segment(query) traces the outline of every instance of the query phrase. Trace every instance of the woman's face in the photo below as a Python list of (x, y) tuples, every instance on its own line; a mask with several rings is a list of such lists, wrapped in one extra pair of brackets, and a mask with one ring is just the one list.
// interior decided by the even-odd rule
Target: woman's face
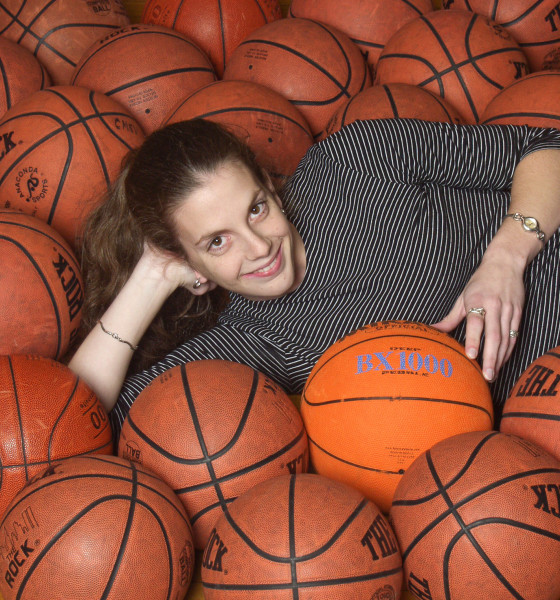
[(190, 266), (209, 280), (226, 289), (240, 294), (252, 300), (265, 300), (279, 297), (295, 289), (303, 279), (305, 271), (305, 252), (302, 240), (295, 228), (289, 223), (281, 211), (281, 204), (278, 196), (262, 186), (245, 166), (232, 162), (223, 165), (213, 174), (208, 177), (205, 183), (192, 193), (175, 213), (176, 227), (179, 239), (186, 252)]

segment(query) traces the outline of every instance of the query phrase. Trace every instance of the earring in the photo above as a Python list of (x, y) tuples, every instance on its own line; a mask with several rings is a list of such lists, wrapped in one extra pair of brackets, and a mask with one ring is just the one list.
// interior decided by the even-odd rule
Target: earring
[(282, 214), (286, 214), (285, 210), (282, 208), (281, 210)]

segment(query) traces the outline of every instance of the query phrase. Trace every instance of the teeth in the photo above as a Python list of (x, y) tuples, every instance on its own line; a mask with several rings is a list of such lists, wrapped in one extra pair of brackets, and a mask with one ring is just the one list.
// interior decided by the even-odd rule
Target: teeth
[(275, 260), (267, 267), (255, 271), (255, 273), (265, 273), (273, 269), (277, 261), (277, 258), (275, 258)]

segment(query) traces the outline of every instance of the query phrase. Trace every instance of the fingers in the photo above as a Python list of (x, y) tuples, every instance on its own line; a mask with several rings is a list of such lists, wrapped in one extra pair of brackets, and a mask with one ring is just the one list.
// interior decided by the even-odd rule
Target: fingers
[(467, 354), (471, 359), (477, 356), (481, 343), (483, 332), (484, 334), (484, 347), (482, 359), (482, 369), (484, 377), (489, 381), (493, 381), (503, 365), (510, 357), (516, 342), (516, 336), (509, 332), (517, 332), (520, 323), (521, 312), (508, 304), (500, 304), (481, 311), (477, 306), (467, 312), (467, 322), (465, 348)]
[(464, 305), (463, 301), (460, 296), (455, 303), (451, 311), (439, 322), (431, 325), (435, 328), (443, 332), (449, 332), (456, 328), (460, 324), (463, 319), (465, 315)]

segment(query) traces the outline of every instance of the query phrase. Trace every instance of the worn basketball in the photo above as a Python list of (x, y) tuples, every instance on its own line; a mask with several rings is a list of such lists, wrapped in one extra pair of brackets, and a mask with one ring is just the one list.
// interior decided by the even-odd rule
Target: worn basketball
[(111, 454), (113, 449), (111, 429), (105, 409), (89, 387), (65, 365), (48, 358), (24, 354), (0, 355), (0, 396), (2, 400), (2, 410), (0, 421), (0, 516), (4, 513), (9, 503), (24, 485), (53, 462), (88, 453)]
[(366, 58), (373, 74), (380, 53), (386, 43), (394, 33), (411, 20), (433, 10), (431, 0), (395, 0), (391, 2), (384, 0), (363, 0), (359, 2), (352, 0), (291, 0), (288, 16), (292, 17), (305, 18), (324, 23), (335, 27), (347, 35), (360, 49)]
[(65, 85), (69, 83), (72, 72), (82, 55), (95, 40), (130, 23), (129, 17), (120, 0), (90, 0), (79, 2), (75, 0), (3, 0), (0, 4), (0, 34), (30, 50), (33, 54), (47, 69), (55, 85)]
[(0, 271), (0, 302), (2, 313), (0, 324), (0, 355), (30, 353), (56, 359), (62, 359), (78, 331), (81, 319), (84, 296), (82, 276), (76, 256), (66, 241), (51, 227), (33, 216), (7, 209), (0, 209), (0, 253), (2, 260)]
[(255, 155), (260, 165), (265, 168), (277, 186), (281, 187), (293, 173), (305, 153), (314, 141), (309, 125), (300, 111), (283, 96), (268, 87), (248, 81), (221, 80), (210, 84), (190, 94), (177, 104), (165, 120), (165, 124), (196, 118), (202, 118), (220, 123), (225, 126), (247, 143)]
[(118, 449), (119, 455), (148, 467), (169, 484), (184, 504), (193, 526), (195, 546), (203, 549), (217, 519), (234, 499), (260, 481), (282, 474), (306, 471), (308, 459), (307, 438), (299, 412), (284, 391), (269, 378), (245, 365), (219, 360), (201, 360), (174, 367), (158, 377), (138, 395), (123, 424)]
[(317, 472), (355, 487), (372, 500), (385, 512), (389, 510), (394, 490), (408, 467), (417, 456), (440, 440), (461, 432), (492, 429), (493, 423), (493, 406), (488, 386), (477, 363), (466, 356), (463, 346), (450, 336), (424, 324), (404, 321), (384, 321), (365, 326), (335, 343), (322, 355), (309, 375), (302, 393), (301, 412), (308, 435), (311, 463)]
[(469, 10), (485, 16), (499, 24), (514, 37), (527, 57), (532, 72), (549, 69), (560, 69), (560, 12), (557, 0), (443, 0), (443, 8)]
[(237, 598), (252, 598), (276, 600), (311, 599), (331, 600), (394, 599), (400, 598), (402, 579), (401, 556), (391, 526), (373, 503), (351, 487), (315, 474), (282, 475), (256, 485), (227, 507), (216, 523), (203, 554), (201, 576), (206, 600), (222, 600)]
[(21, 100), (34, 92), (49, 86), (51, 81), (43, 65), (27, 49), (5, 37), (0, 36), (0, 70), (2, 74), (0, 81), (0, 119), (5, 112)]
[(505, 402), (500, 423), (500, 432), (516, 435), (529, 440), (540, 446), (560, 460), (560, 407), (558, 401), (558, 395), (560, 388), (560, 346), (550, 350), (531, 363), (518, 379)]
[(267, 86), (288, 98), (303, 114), (310, 126), (313, 135), (318, 135), (325, 127), (332, 114), (349, 98), (371, 85), (371, 76), (367, 63), (359, 48), (345, 34), (330, 26), (303, 18), (285, 18), (265, 25), (252, 33), (235, 49), (226, 65), (223, 78), (228, 81), (233, 79), (250, 81)]
[(4, 532), (0, 555), (0, 590), (5, 600), (122, 600), (126, 598), (173, 599), (185, 598), (193, 574), (194, 551), (188, 519), (180, 502), (169, 487), (151, 472), (115, 456), (87, 456), (54, 462), (16, 495), (0, 523), (0, 530)]
[(527, 125), (537, 127), (554, 127), (560, 129), (560, 105), (558, 101), (560, 94), (560, 70), (549, 70), (529, 74), (509, 85), (490, 101), (482, 115), (481, 120), (482, 124), (500, 124)]
[(281, 18), (282, 14), (278, 0), (190, 0), (186, 3), (179, 0), (146, 0), (141, 18), (142, 22), (162, 25), (184, 33), (200, 47), (209, 57), (219, 78), (223, 75), (225, 66), (233, 51), (251, 32), (265, 24)]
[(0, 163), (0, 206), (19, 210), (37, 217), (56, 229), (74, 248), (78, 247), (81, 227), (89, 213), (101, 200), (120, 171), (122, 160), (128, 152), (142, 143), (144, 136), (141, 128), (127, 109), (115, 100), (100, 93), (76, 86), (55, 86), (34, 93), (8, 111), (0, 122), (0, 135), (3, 146), (3, 157)]
[(417, 18), (405, 25), (388, 41), (380, 55), (377, 66), (376, 83), (383, 84), (399, 82), (417, 85), (441, 96), (457, 111), (465, 123), (479, 123), (481, 115), (489, 102), (503, 89), (529, 72), (528, 62), (522, 50), (507, 30), (485, 17), (468, 11), (452, 10), (436, 10)]
[(461, 123), (461, 119), (455, 109), (450, 106), (443, 98), (423, 88), (409, 84), (401, 83), (390, 83), (392, 84), (374, 85), (365, 89), (349, 100), (336, 111), (329, 121), (325, 130), (320, 137), (323, 138), (339, 130), (343, 127), (357, 120), (399, 118), (419, 119), (429, 121), (452, 123)]
[(404, 475), (396, 490), (391, 511), (391, 518), (403, 556), (404, 576), (408, 589), (418, 598), (452, 598), (456, 600), (471, 600), (475, 597), (509, 600), (513, 597), (535, 600), (557, 600), (560, 595), (560, 527), (559, 510), (560, 462), (534, 444), (520, 437), (494, 432), (472, 432), (453, 436), (437, 444), (417, 458)]
[(160, 126), (165, 116), (181, 99), (216, 79), (216, 75), (208, 57), (202, 50), (181, 33), (162, 26), (134, 24), (108, 35), (97, 41), (87, 50), (74, 70), (71, 83), (101, 92), (119, 102), (128, 109), (146, 133), (150, 133)]

